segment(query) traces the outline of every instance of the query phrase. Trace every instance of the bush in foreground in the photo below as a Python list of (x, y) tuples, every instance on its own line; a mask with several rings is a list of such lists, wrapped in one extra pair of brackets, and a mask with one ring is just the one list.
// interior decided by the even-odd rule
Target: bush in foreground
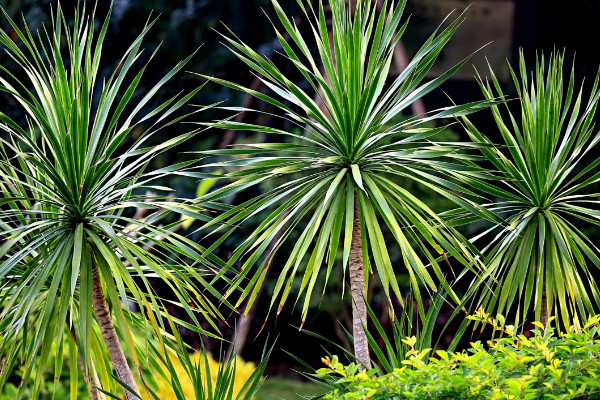
[(480, 310), (475, 316), (469, 318), (492, 325), (495, 331), (500, 331), (502, 338), (488, 341), (488, 349), (479, 341), (473, 342), (468, 350), (459, 352), (436, 351), (430, 359), (430, 349), (415, 350), (415, 337), (402, 339), (410, 348), (403, 367), (395, 369), (392, 373), (377, 377), (375, 370), (359, 373), (357, 364), (341, 365), (336, 357), (323, 359), (327, 367), (316, 372), (325, 378), (340, 377), (336, 382), (337, 388), (324, 399), (354, 400), (415, 399), (549, 399), (600, 398), (600, 339), (598, 333), (600, 315), (590, 318), (588, 323), (580, 331), (573, 329), (558, 336), (553, 327), (535, 323), (531, 338), (517, 332), (513, 326), (505, 325), (503, 316), (493, 319)]

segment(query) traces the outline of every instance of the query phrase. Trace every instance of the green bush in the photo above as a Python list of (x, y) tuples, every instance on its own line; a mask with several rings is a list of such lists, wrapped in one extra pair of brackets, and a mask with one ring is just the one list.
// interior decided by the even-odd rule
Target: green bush
[(600, 338), (598, 332), (600, 315), (590, 318), (584, 329), (570, 331), (559, 336), (555, 333), (555, 329), (549, 326), (544, 330), (540, 323), (535, 323), (531, 338), (517, 333), (513, 326), (505, 325), (503, 316), (493, 318), (479, 310), (476, 315), (468, 318), (492, 325), (495, 331), (500, 331), (502, 337), (488, 341), (489, 350), (480, 341), (474, 342), (468, 350), (460, 352), (437, 351), (430, 357), (430, 349), (419, 351), (414, 349), (416, 341), (414, 337), (403, 339), (410, 347), (403, 367), (395, 369), (389, 374), (378, 377), (375, 370), (359, 372), (357, 364), (341, 365), (336, 357), (323, 359), (328, 368), (319, 369), (317, 373), (326, 380), (335, 377), (342, 377), (336, 380), (336, 389), (324, 398), (345, 400), (364, 399), (378, 400), (389, 399), (549, 399), (600, 398)]

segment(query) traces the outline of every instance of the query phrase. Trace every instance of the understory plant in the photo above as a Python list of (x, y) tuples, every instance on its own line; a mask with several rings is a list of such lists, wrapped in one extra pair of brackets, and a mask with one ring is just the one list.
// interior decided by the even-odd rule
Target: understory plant
[[(190, 355), (188, 360), (171, 356), (170, 362), (173, 369), (171, 376), (176, 376), (178, 381), (175, 385), (169, 380), (157, 379), (157, 389), (156, 394), (157, 398), (165, 400), (176, 399), (220, 400), (251, 399), (255, 393), (246, 389), (253, 376), (258, 376), (254, 381), (257, 387), (263, 372), (257, 372), (256, 367), (253, 363), (244, 361), (238, 357), (232, 357), (223, 363), (218, 362), (210, 354), (197, 351)], [(177, 390), (173, 390), (171, 386), (178, 386)], [(192, 372), (192, 376), (188, 378), (188, 372)]]
[(157, 382), (157, 392), (153, 394), (156, 399), (165, 400), (171, 399), (184, 400), (194, 399), (199, 400), (253, 400), (262, 382), (264, 372), (273, 347), (269, 348), (265, 347), (258, 365), (244, 361), (233, 352), (228, 357), (220, 351), (219, 356), (220, 361), (216, 361), (202, 345), (202, 349), (191, 354), (181, 348), (175, 352), (164, 353), (158, 358), (166, 377), (162, 378), (155, 371), (151, 371)]
[[(481, 306), (488, 311), (516, 317), (516, 326), (533, 310), (535, 319), (545, 324), (552, 315), (566, 327), (571, 325), (580, 326), (587, 315), (594, 314), (600, 305), (600, 295), (595, 277), (600, 267), (600, 250), (585, 232), (586, 226), (594, 230), (600, 224), (599, 219), (597, 183), (600, 179), (599, 160), (596, 153), (600, 135), (594, 122), (600, 94), (598, 74), (591, 88), (577, 88), (573, 68), (567, 78), (562, 78), (569, 70), (563, 66), (564, 53), (554, 52), (547, 58), (542, 55), (537, 57), (534, 71), (530, 75), (521, 51), (518, 72), (510, 69), (519, 99), (490, 107), (502, 141), (492, 147), (491, 134), (482, 132), (464, 116), (463, 123), (472, 141), (491, 146), (481, 148), (484, 160), (502, 180), (497, 186), (473, 181), (473, 187), (487, 193), (494, 202), (484, 205), (507, 220), (507, 226), (491, 228), (485, 237), (492, 237), (482, 252), (488, 257), (487, 273), (481, 287)], [(505, 98), (498, 80), (490, 69), (490, 81), (479, 80), (485, 98)]]
[(200, 349), (194, 349), (186, 344), (176, 326), (177, 320), (165, 312), (164, 317), (170, 328), (169, 332), (173, 335), (171, 340), (164, 340), (159, 337), (144, 337), (145, 333), (152, 330), (151, 326), (144, 329), (141, 317), (137, 317), (137, 325), (134, 330), (137, 335), (137, 340), (149, 347), (148, 356), (148, 363), (142, 370), (148, 392), (154, 400), (252, 400), (262, 384), (264, 371), (274, 346), (265, 344), (260, 360), (257, 364), (244, 361), (237, 353), (232, 351), (227, 355), (222, 351), (222, 347), (214, 354), (215, 358), (209, 353), (204, 344), (204, 339), (200, 339)]
[[(303, 325), (315, 286), (325, 287), (340, 251), (344, 277), (348, 274), (352, 301), (354, 352), (361, 363), (370, 367), (367, 339), (362, 326), (367, 322), (366, 281), (375, 270), (387, 297), (403, 298), (397, 278), (398, 267), (392, 265), (383, 231), (387, 227), (399, 249), (422, 317), (424, 312), (421, 290), (435, 291), (441, 283), (455, 302), (459, 299), (446, 282), (447, 260), (452, 257), (460, 267), (478, 270), (471, 245), (447, 225), (422, 201), (402, 186), (409, 179), (480, 214), (492, 218), (474, 204), (461, 199), (460, 194), (469, 191), (440, 176), (451, 170), (458, 174), (478, 175), (477, 169), (454, 161), (466, 144), (434, 142), (435, 135), (444, 129), (429, 126), (428, 122), (444, 117), (461, 115), (486, 106), (487, 101), (440, 109), (423, 116), (400, 119), (400, 115), (414, 102), (435, 89), (465, 63), (469, 57), (438, 77), (423, 84), (424, 78), (459, 25), (460, 19), (454, 20), (427, 39), (401, 74), (387, 84), (392, 56), (408, 22), (401, 22), (405, 2), (384, 2), (379, 10), (377, 1), (349, 2), (338, 0), (298, 3), (308, 22), (307, 33), (302, 33), (284, 13), (278, 1), (272, 0), (282, 31), (274, 28), (284, 56), (304, 79), (303, 84), (296, 83), (269, 60), (234, 37), (225, 36), (226, 44), (260, 79), (269, 90), (267, 94), (215, 77), (205, 77), (233, 89), (249, 93), (276, 109), (291, 129), (279, 129), (263, 125), (225, 120), (208, 125), (218, 128), (269, 134), (284, 142), (241, 144), (228, 149), (208, 151), (204, 154), (227, 158), (208, 165), (230, 172), (221, 176), (228, 184), (197, 200), (208, 207), (210, 202), (268, 182), (284, 182), (273, 189), (233, 207), (201, 228), (236, 226), (264, 213), (260, 224), (235, 250), (228, 264), (241, 263), (241, 271), (225, 295), (226, 299), (242, 290), (237, 306), (247, 300), (246, 312), (251, 307), (269, 269), (275, 269), (277, 276), (270, 308), (278, 305), (278, 314), (290, 296), (294, 279), (301, 278), (297, 302), (304, 295), (301, 318)], [(282, 246), (290, 246), (290, 256), (284, 263), (273, 266), (272, 257)], [(331, 10), (331, 28), (325, 10), (326, 4)]]
[(582, 328), (572, 327), (558, 338), (554, 327), (536, 322), (530, 338), (520, 334), (515, 326), (505, 324), (505, 318), (500, 315), (495, 319), (480, 309), (475, 315), (468, 318), (493, 327), (499, 337), (488, 342), (487, 348), (479, 341), (471, 343), (471, 347), (465, 351), (453, 352), (438, 350), (429, 358), (431, 349), (416, 350), (416, 337), (408, 337), (401, 340), (409, 347), (402, 365), (386, 375), (379, 376), (376, 370), (360, 372), (357, 364), (343, 365), (337, 356), (324, 358), (325, 367), (316, 371), (319, 377), (333, 383), (338, 388), (327, 395), (323, 399), (350, 400), (435, 399), (555, 399), (596, 398), (600, 393), (598, 377), (600, 373), (600, 338), (599, 334), (600, 316), (592, 316)]
[[(16, 398), (22, 398), (26, 390), (33, 388), (29, 398), (37, 399), (43, 372), (31, 380), (34, 368), (45, 368), (54, 346), (60, 355), (67, 342), (71, 351), (71, 366), (80, 365), (92, 399), (102, 399), (122, 386), (127, 399), (148, 398), (138, 371), (149, 358), (148, 344), (134, 344), (130, 324), (140, 317), (150, 329), (145, 335), (167, 340), (163, 304), (150, 285), (150, 276), (163, 281), (173, 293), (171, 304), (182, 309), (194, 324), (186, 327), (200, 331), (199, 313), (216, 329), (214, 320), (223, 318), (215, 305), (206, 298), (214, 290), (203, 281), (208, 269), (202, 264), (204, 249), (185, 237), (170, 231), (169, 213), (187, 214), (186, 202), (163, 195), (146, 195), (146, 190), (169, 191), (164, 187), (152, 187), (153, 181), (174, 175), (198, 177), (187, 169), (191, 161), (153, 170), (149, 168), (156, 156), (179, 145), (192, 137), (194, 132), (172, 134), (167, 130), (184, 117), (179, 111), (201, 88), (177, 95), (156, 106), (156, 94), (193, 56), (184, 59), (164, 76), (146, 94), (136, 95), (136, 89), (148, 65), (133, 67), (140, 62), (142, 41), (154, 22), (150, 21), (126, 51), (114, 72), (106, 78), (99, 76), (104, 39), (109, 26), (110, 12), (98, 30), (94, 14), (87, 15), (82, 7), (76, 8), (73, 26), (69, 25), (58, 3), (51, 26), (39, 32), (31, 32), (25, 23), (22, 28), (5, 14), (13, 33), (0, 30), (0, 43), (18, 67), (15, 72), (1, 66), (0, 89), (21, 106), (22, 116), (12, 119), (0, 111), (0, 241), (0, 392), (16, 364), (24, 365), (23, 380)], [(54, 372), (56, 383), (62, 372), (62, 357), (56, 357)], [(70, 368), (72, 380), (77, 381), (77, 368)], [(136, 218), (135, 210), (144, 210), (144, 216)]]

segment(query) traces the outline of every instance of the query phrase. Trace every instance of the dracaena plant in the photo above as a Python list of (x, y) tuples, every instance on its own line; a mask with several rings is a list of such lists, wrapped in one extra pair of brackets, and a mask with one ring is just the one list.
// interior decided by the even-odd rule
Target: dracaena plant
[[(399, 121), (397, 117), (415, 101), (435, 89), (467, 61), (468, 57), (442, 75), (424, 83), (424, 78), (459, 25), (458, 18), (436, 32), (422, 45), (408, 65), (390, 84), (386, 84), (395, 47), (408, 24), (401, 22), (405, 2), (383, 2), (380, 10), (376, 1), (351, 2), (332, 0), (328, 2), (331, 13), (331, 28), (328, 27), (325, 2), (298, 1), (309, 23), (307, 36), (286, 16), (277, 0), (272, 0), (283, 33), (275, 28), (284, 55), (304, 78), (306, 85), (301, 85), (286, 76), (273, 62), (257, 53), (235, 37), (225, 36), (226, 44), (261, 80), (272, 94), (266, 94), (214, 77), (207, 78), (234, 89), (249, 93), (279, 110), (292, 128), (288, 130), (228, 120), (211, 123), (212, 127), (258, 132), (284, 137), (283, 143), (252, 143), (206, 153), (234, 159), (214, 163), (222, 169), (240, 168), (222, 177), (234, 181), (199, 200), (206, 203), (272, 180), (277, 183), (275, 188), (234, 207), (203, 227), (220, 222), (238, 225), (260, 213), (266, 213), (260, 224), (235, 251), (228, 263), (243, 262), (242, 271), (226, 293), (226, 298), (244, 287), (239, 304), (247, 297), (250, 308), (269, 268), (276, 268), (277, 278), (271, 303), (281, 308), (288, 298), (295, 278), (301, 276), (298, 300), (304, 295), (302, 321), (306, 318), (309, 302), (316, 284), (326, 285), (340, 249), (344, 274), (349, 273), (353, 308), (353, 329), (355, 352), (359, 361), (369, 366), (368, 342), (362, 327), (368, 317), (365, 302), (365, 276), (375, 270), (386, 294), (403, 301), (397, 275), (402, 265), (392, 265), (382, 226), (390, 230), (408, 274), (423, 318), (422, 289), (434, 291), (440, 282), (457, 299), (443, 277), (447, 273), (445, 257), (453, 257), (456, 263), (472, 269), (471, 246), (449, 227), (420, 199), (403, 187), (404, 182), (415, 181), (475, 211), (473, 203), (463, 201), (459, 195), (464, 189), (440, 176), (448, 170), (466, 174), (478, 174), (477, 169), (454, 162), (463, 144), (434, 142), (435, 135), (444, 129), (427, 127), (426, 122), (447, 116), (470, 112), (486, 105), (482, 102), (445, 108), (428, 114)], [(289, 259), (280, 265), (272, 265), (270, 253), (283, 245), (291, 246)], [(291, 233), (299, 231), (299, 237), (292, 244)]]
[[(127, 400), (148, 395), (138, 387), (130, 364), (139, 371), (139, 363), (145, 360), (144, 346), (135, 346), (129, 327), (132, 315), (127, 303), (136, 303), (157, 336), (164, 328), (162, 302), (150, 287), (149, 276), (162, 279), (174, 293), (176, 305), (183, 308), (198, 327), (198, 310), (210, 321), (221, 316), (204, 294), (203, 268), (187, 264), (186, 259), (202, 260), (202, 249), (193, 242), (170, 231), (169, 212), (186, 213), (186, 202), (159, 195), (143, 195), (155, 180), (174, 174), (193, 176), (186, 162), (151, 171), (149, 166), (156, 156), (186, 141), (193, 133), (169, 133), (167, 128), (185, 116), (178, 112), (200, 88), (178, 95), (156, 105), (156, 94), (192, 57), (181, 61), (153, 87), (130, 104), (146, 67), (134, 67), (140, 57), (142, 41), (154, 22), (149, 23), (124, 54), (116, 70), (106, 80), (98, 75), (104, 40), (109, 25), (110, 11), (101, 27), (95, 26), (94, 17), (78, 7), (72, 28), (58, 5), (50, 29), (37, 33), (31, 33), (26, 24), (21, 28), (5, 14), (17, 40), (0, 30), (0, 44), (20, 69), (11, 72), (1, 65), (0, 90), (20, 105), (23, 115), (16, 121), (0, 112), (0, 186), (2, 193), (0, 204), (1, 247), (0, 254), (0, 391), (15, 363), (25, 365), (24, 382), (18, 394), (22, 397), (35, 365), (45, 365), (53, 345), (62, 347), (67, 335), (76, 339), (78, 357), (93, 398), (105, 398), (101, 390), (112, 391), (120, 385), (109, 377), (114, 373), (125, 389)], [(146, 209), (146, 217), (134, 218), (135, 209)], [(36, 398), (39, 385), (37, 379), (32, 396)], [(135, 128), (139, 134), (134, 141), (131, 134)], [(61, 373), (60, 363), (57, 359), (56, 375)], [(125, 343), (130, 365), (120, 341)], [(104, 362), (107, 351), (110, 362)]]
[[(502, 142), (495, 148), (482, 148), (482, 154), (494, 171), (504, 178), (503, 183), (493, 186), (480, 182), (473, 185), (494, 197), (494, 203), (487, 205), (491, 210), (503, 216), (508, 222), (508, 226), (492, 228), (492, 239), (484, 252), (489, 259), (489, 274), (481, 299), (481, 305), (487, 310), (516, 316), (517, 325), (533, 308), (535, 320), (545, 324), (553, 314), (565, 327), (572, 325), (580, 326), (583, 319), (594, 312), (600, 304), (600, 298), (594, 272), (600, 265), (600, 251), (585, 232), (586, 226), (592, 229), (599, 224), (598, 195), (596, 185), (600, 177), (597, 167), (600, 161), (595, 152), (600, 136), (593, 122), (600, 96), (598, 75), (590, 90), (577, 89), (573, 69), (566, 80), (563, 66), (564, 54), (556, 52), (549, 57), (539, 56), (536, 61), (535, 70), (529, 74), (521, 51), (518, 72), (511, 70), (513, 81), (519, 97), (518, 110), (496, 106), (491, 108)], [(479, 80), (485, 97), (504, 96), (501, 86), (494, 73), (490, 70), (490, 80)], [(464, 123), (473, 142), (491, 144), (490, 140), (465, 117)]]

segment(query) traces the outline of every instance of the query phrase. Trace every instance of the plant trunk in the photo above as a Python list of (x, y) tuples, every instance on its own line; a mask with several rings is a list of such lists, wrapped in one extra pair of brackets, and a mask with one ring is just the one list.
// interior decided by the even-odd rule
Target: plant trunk
[(363, 326), (367, 327), (367, 310), (365, 300), (366, 295), (365, 290), (365, 281), (364, 277), (365, 271), (363, 261), (363, 255), (362, 240), (360, 218), (358, 201), (358, 197), (355, 193), (354, 210), (354, 216), (351, 247), (349, 257), (349, 264), (350, 282), (352, 298), (352, 315), (353, 325), (354, 353), (358, 361), (363, 365), (362, 369), (371, 367), (368, 341)]
[(139, 391), (135, 382), (116, 332), (105, 297), (102, 286), (100, 274), (93, 253), (92, 255), (92, 282), (93, 288), (92, 301), (94, 310), (99, 327), (108, 350), (112, 365), (119, 380), (135, 392), (135, 394), (124, 387), (125, 396), (127, 400), (139, 400)]
[(543, 324), (545, 329), (548, 322), (549, 316), (549, 312), (548, 308), (546, 287), (544, 283), (542, 287), (542, 292), (540, 310), (540, 320), (539, 322)]

